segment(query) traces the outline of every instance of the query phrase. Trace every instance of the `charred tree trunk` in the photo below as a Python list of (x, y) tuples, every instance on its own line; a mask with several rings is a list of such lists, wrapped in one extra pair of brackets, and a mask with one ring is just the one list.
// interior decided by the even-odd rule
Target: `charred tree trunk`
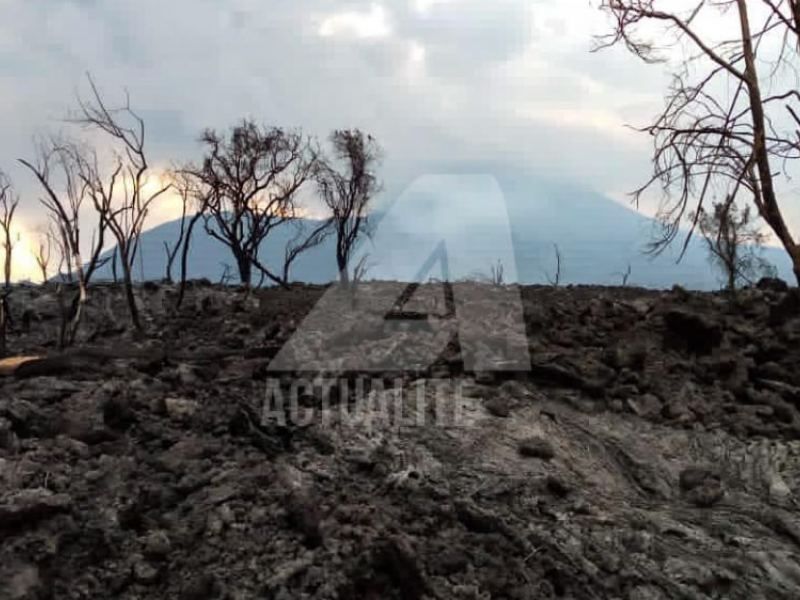
[(64, 347), (74, 345), (82, 319), (85, 306), (88, 300), (88, 293), (85, 284), (81, 281), (79, 284), (79, 289), (78, 293), (70, 304), (68, 308), (64, 306), (62, 300), (62, 323), (61, 346)]
[[(4, 273), (4, 280), (7, 290), (10, 285), (11, 281), (12, 267), (12, 254), (13, 248), (9, 237), (6, 244), (5, 250)], [(5, 234), (10, 237), (10, 231)]]
[(170, 251), (169, 245), (165, 240), (163, 243), (165, 251), (166, 260), (165, 273), (165, 277), (164, 281), (169, 284), (171, 284), (174, 282), (172, 274), (173, 266), (175, 260), (177, 256), (178, 247)]
[(118, 272), (117, 268), (118, 254), (118, 250), (116, 246), (112, 255), (112, 264), (111, 262), (112, 275), (114, 283), (118, 283)]
[(62, 345), (70, 345), (74, 344), (82, 318), (85, 305), (88, 300), (88, 281), (86, 277), (82, 260), (77, 249), (73, 254), (73, 261), (77, 269), (79, 290), (75, 300), (71, 303), (69, 311), (62, 311), (62, 316), (63, 322), (62, 332), (67, 329), (66, 323), (70, 322), (67, 339), (62, 341)]
[(235, 256), (241, 284), (247, 287), (250, 287), (252, 280), (252, 262), (249, 256), (244, 253), (237, 253), (237, 255)]
[(337, 250), (337, 264), (339, 272), (340, 283), (345, 286), (350, 286), (350, 277), (349, 272), (348, 257), (345, 252), (340, 251), (342, 250)]
[(127, 249), (120, 249), (120, 255), (123, 274), (123, 283), (126, 301), (127, 302), (132, 322), (137, 331), (143, 331), (139, 313), (133, 288), (132, 269)]
[(188, 226), (181, 250), (181, 276), (178, 297), (176, 303), (176, 309), (180, 308), (184, 300), (188, 273), (188, 256), (193, 230), (196, 224), (202, 216), (202, 212), (199, 210), (191, 220)]
[(6, 293), (1, 293), (0, 296), (0, 358), (7, 356), (7, 334), (8, 322)]

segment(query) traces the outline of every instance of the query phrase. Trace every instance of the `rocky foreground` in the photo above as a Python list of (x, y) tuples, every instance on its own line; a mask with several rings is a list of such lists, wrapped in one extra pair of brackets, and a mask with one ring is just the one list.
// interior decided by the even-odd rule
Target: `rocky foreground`
[[(151, 284), (138, 291), (147, 331), (143, 336), (127, 328), (121, 292), (112, 286), (95, 289), (77, 347), (61, 354), (56, 347), (60, 309), (53, 289), (18, 288), (11, 297), (15, 328), (8, 343), (15, 356), (45, 356), (42, 360), (7, 362), (0, 378), (0, 598), (353, 599), (464, 599), (613, 598), (636, 600), (720, 598), (750, 600), (800, 598), (800, 294), (767, 281), (763, 289), (744, 290), (735, 304), (723, 295), (585, 287), (521, 289), (528, 368), (468, 371), (456, 337), (446, 341), (433, 364), (403, 369), (420, 347), (401, 343), (386, 351), (359, 328), (364, 319), (341, 312), (330, 318), (345, 357), (356, 352), (385, 366), (385, 372), (344, 368), (324, 375), (353, 385), (330, 392), (317, 374), (275, 370), (270, 364), (326, 290), (312, 287), (251, 292), (194, 284), (181, 311), (173, 312), (174, 287)], [(475, 323), (502, 327), (511, 306), (496, 301), (497, 288), (464, 285)], [(441, 308), (436, 284), (416, 290), (421, 299), (406, 315), (416, 322), (432, 305)], [(276, 391), (301, 402), (303, 416), (264, 411)], [(396, 295), (397, 284), (368, 284), (361, 293), (371, 297)], [(412, 336), (407, 323), (386, 326)], [(507, 344), (519, 356), (519, 337)], [(316, 344), (314, 335), (295, 358)]]

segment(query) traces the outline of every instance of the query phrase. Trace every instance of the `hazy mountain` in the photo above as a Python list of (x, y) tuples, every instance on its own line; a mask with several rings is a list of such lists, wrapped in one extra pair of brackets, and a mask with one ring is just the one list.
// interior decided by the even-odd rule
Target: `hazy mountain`
[[(376, 235), (360, 249), (368, 254), (368, 278), (422, 279), (443, 277), (439, 259), (446, 254), (450, 279), (486, 275), (498, 260), (503, 264), (507, 280), (517, 280), (527, 283), (546, 283), (556, 271), (555, 243), (561, 255), (561, 284), (619, 284), (630, 265), (629, 285), (666, 289), (677, 283), (692, 289), (718, 289), (720, 276), (710, 267), (702, 240), (693, 240), (681, 262), (676, 264), (678, 246), (653, 259), (642, 252), (655, 225), (650, 218), (590, 190), (564, 182), (552, 182), (514, 169), (461, 164), (440, 166), (428, 172), (458, 175), (456, 179), (431, 177), (420, 179), (427, 171), (411, 167), (387, 186), (375, 212)], [(207, 234), (199, 223), (196, 229), (188, 267), (189, 277), (219, 281), (227, 264), (236, 282), (235, 262), (226, 248)], [(164, 275), (166, 262), (163, 241), (177, 238), (179, 221), (161, 224), (144, 233), (141, 242), (141, 259), (134, 270), (137, 279), (161, 279)], [(299, 258), (292, 270), (292, 280), (319, 283), (329, 282), (336, 274), (332, 238)], [(298, 233), (291, 227), (283, 227), (270, 234), (259, 254), (263, 261), (276, 267), (281, 264), (285, 245)], [(765, 256), (785, 279), (791, 279), (791, 264), (781, 249), (766, 248)], [(111, 275), (109, 264), (97, 276), (105, 278)], [(476, 174), (490, 174), (495, 180), (480, 177)]]

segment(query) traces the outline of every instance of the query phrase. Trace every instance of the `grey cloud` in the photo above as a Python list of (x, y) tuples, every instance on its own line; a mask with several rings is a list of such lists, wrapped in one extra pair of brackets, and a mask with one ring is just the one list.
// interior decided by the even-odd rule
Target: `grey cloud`
[[(196, 137), (204, 126), (224, 128), (246, 115), (275, 125), (300, 126), (321, 137), (334, 127), (359, 126), (377, 136), (387, 149), (386, 176), (403, 160), (500, 160), (595, 185), (599, 188), (629, 186), (633, 173), (647, 157), (594, 129), (569, 128), (528, 120), (511, 112), (508, 106), (568, 101), (582, 92), (579, 76), (588, 76), (611, 88), (621, 76), (604, 68), (603, 61), (585, 54), (589, 39), (570, 52), (552, 52), (552, 71), (543, 82), (507, 70), (535, 42), (536, 6), (525, 0), (465, 0), (433, 5), (427, 18), (413, 12), (408, 1), (384, 2), (393, 30), (389, 37), (363, 40), (319, 37), (316, 28), (321, 17), (348, 10), (369, 10), (373, 2), (224, 0), (141, 0), (135, 3), (108, 0), (0, 2), (4, 12), (0, 27), (0, 130), (0, 166), (13, 171), (15, 158), (31, 155), (31, 137), (38, 129), (55, 127), (74, 101), (75, 88), (85, 89), (84, 73), (90, 70), (110, 102), (117, 102), (127, 87), (133, 104), (147, 120), (153, 158), (159, 162), (193, 158), (197, 151)], [(408, 75), (410, 44), (415, 41), (426, 47), (425, 70), (412, 77)], [(585, 9), (582, 0), (560, 1), (569, 14)], [(27, 173), (13, 173), (20, 185), (33, 189)]]
[(424, 45), (431, 70), (437, 76), (447, 78), (455, 75), (464, 76), (475, 71), (512, 58), (523, 51), (530, 40), (530, 3), (517, 0), (497, 0), (490, 2), (479, 0), (467, 0), (459, 2), (432, 4), (425, 14), (414, 11), (409, 3), (403, 3), (404, 7), (397, 11), (396, 18), (399, 33)]

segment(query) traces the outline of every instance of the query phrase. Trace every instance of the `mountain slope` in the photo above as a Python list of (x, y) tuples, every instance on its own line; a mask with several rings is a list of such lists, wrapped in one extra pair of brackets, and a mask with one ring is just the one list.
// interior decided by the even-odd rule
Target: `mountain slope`
[[(590, 190), (567, 183), (548, 181), (508, 167), (460, 164), (412, 170), (388, 186), (375, 211), (376, 234), (361, 247), (370, 266), (367, 277), (378, 279), (424, 279), (446, 275), (453, 279), (486, 275), (499, 260), (503, 265), (507, 281), (544, 284), (556, 276), (556, 244), (561, 257), (560, 283), (618, 285), (630, 266), (629, 285), (665, 289), (677, 283), (691, 289), (718, 289), (719, 277), (709, 265), (704, 245), (700, 239), (693, 239), (679, 264), (677, 246), (654, 258), (643, 253), (655, 223), (643, 215)], [(226, 247), (209, 236), (198, 223), (188, 264), (188, 277), (220, 280), (227, 266), (236, 282), (235, 262)], [(176, 239), (180, 223), (176, 221), (157, 226), (142, 235), (141, 259), (134, 269), (136, 279), (161, 279), (164, 275), (166, 262), (163, 241)], [(297, 259), (291, 274), (294, 281), (325, 283), (336, 277), (333, 238)], [(274, 229), (261, 250), (260, 259), (279, 269), (285, 246), (297, 233), (291, 226)], [(791, 277), (791, 265), (782, 250), (767, 247), (765, 256), (785, 279)], [(447, 255), (447, 269), (443, 272), (438, 263), (437, 250)], [(97, 274), (103, 279), (111, 276), (109, 264)], [(430, 171), (448, 174), (449, 178), (424, 176)], [(305, 226), (313, 226), (317, 221), (305, 221)], [(479, 176), (487, 172), (494, 180)]]

